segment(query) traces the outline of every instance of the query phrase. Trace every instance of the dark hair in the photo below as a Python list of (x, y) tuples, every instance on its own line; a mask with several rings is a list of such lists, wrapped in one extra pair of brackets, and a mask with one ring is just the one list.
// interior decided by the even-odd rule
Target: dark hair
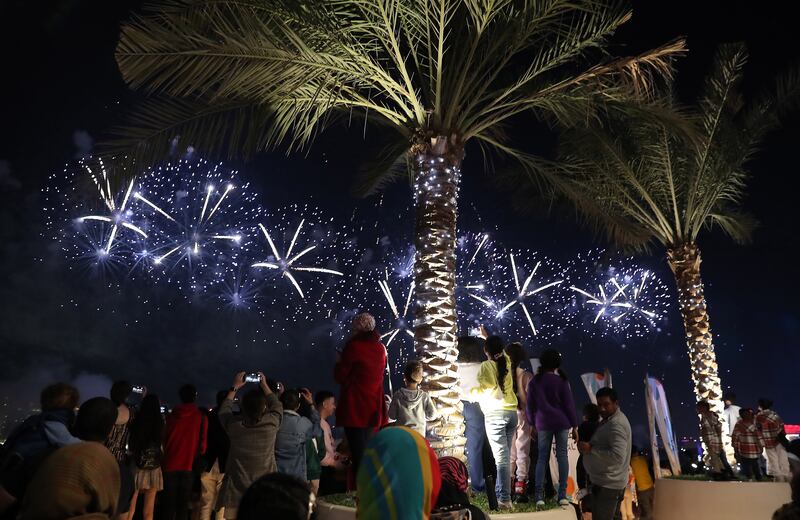
[(160, 444), (164, 427), (164, 420), (161, 414), (159, 397), (153, 394), (148, 394), (143, 398), (138, 410), (131, 424), (130, 431), (130, 442), (132, 450), (136, 451), (144, 449), (151, 445)]
[(547, 372), (555, 371), (562, 379), (567, 380), (567, 375), (561, 368), (562, 357), (559, 351), (552, 349), (547, 349), (542, 352), (539, 359), (540, 363), (536, 377), (538, 381)]
[(709, 402), (705, 400), (702, 400), (697, 403), (697, 407), (705, 410), (709, 410), (712, 408), (711, 407)]
[(128, 398), (132, 392), (132, 385), (128, 381), (120, 380), (122, 381), (117, 381), (112, 384), (110, 392), (110, 397), (112, 401), (115, 405), (119, 406), (125, 403)]
[(732, 402), (736, 400), (736, 394), (731, 392), (730, 392), (723, 394), (723, 401), (730, 401)]
[(315, 406), (320, 406), (327, 400), (336, 396), (331, 392), (326, 390), (322, 390), (317, 392), (315, 396), (314, 401)]
[(86, 441), (105, 442), (108, 438), (117, 419), (118, 412), (117, 407), (110, 399), (103, 397), (95, 397), (84, 402), (81, 406), (77, 414), (75, 425), (75, 431), (79, 439)]
[(403, 371), (404, 380), (408, 381), (412, 380), (413, 374), (418, 371), (423, 369), (423, 364), (419, 361), (413, 360), (405, 364)]
[(527, 354), (522, 344), (518, 342), (512, 342), (505, 347), (505, 352), (509, 357), (511, 361), (512, 367), (514, 370), (520, 366), (527, 358)]
[(260, 520), (267, 517), (285, 520), (307, 520), (309, 513), (310, 491), (307, 483), (293, 476), (280, 473), (271, 473), (261, 477), (248, 488), (240, 500), (237, 516), (238, 520)]
[(604, 387), (599, 389), (596, 393), (596, 397), (598, 401), (603, 397), (607, 397), (613, 402), (618, 402), (618, 394), (616, 390), (610, 387)]
[(739, 414), (740, 418), (745, 418), (745, 417), (748, 413), (750, 414), (754, 414), (754, 410), (751, 408), (742, 408), (739, 410)]
[(40, 395), (40, 402), (42, 411), (66, 410), (73, 411), (77, 406), (80, 399), (79, 392), (74, 386), (61, 382), (49, 385), (43, 389)]
[(771, 409), (774, 403), (773, 400), (766, 398), (759, 398), (757, 402), (758, 402), (759, 407), (766, 410), (767, 409)]
[(188, 404), (195, 403), (197, 399), (197, 391), (195, 386), (191, 384), (186, 384), (181, 386), (178, 393), (181, 401), (184, 404)]
[(283, 405), (284, 410), (289, 410), (294, 411), (298, 409), (300, 405), (300, 399), (299, 392), (295, 389), (287, 389), (280, 395), (280, 400)]
[(250, 423), (256, 423), (263, 415), (266, 409), (266, 397), (261, 389), (252, 389), (244, 395), (241, 401), (241, 410), (245, 422)]
[(227, 398), (227, 396), (229, 392), (228, 390), (221, 390), (217, 392), (216, 397), (216, 401), (217, 407), (220, 407), (222, 404)]
[(483, 353), (485, 346), (485, 342), (482, 338), (471, 336), (463, 336), (458, 338), (457, 344), (458, 346), (458, 356), (457, 361), (460, 363), (481, 363), (485, 358)]
[[(498, 336), (491, 336), (486, 340), (485, 347), (486, 350), (492, 358), (492, 361), (496, 364), (498, 372), (498, 385), (503, 393), (505, 393), (505, 389), (504, 380), (510, 369), (506, 360), (502, 338)], [(514, 394), (517, 392), (516, 377), (511, 376)]]
[(600, 416), (599, 409), (597, 405), (593, 403), (587, 403), (583, 408), (583, 414), (587, 419), (587, 421), (592, 422), (597, 422), (600, 420)]

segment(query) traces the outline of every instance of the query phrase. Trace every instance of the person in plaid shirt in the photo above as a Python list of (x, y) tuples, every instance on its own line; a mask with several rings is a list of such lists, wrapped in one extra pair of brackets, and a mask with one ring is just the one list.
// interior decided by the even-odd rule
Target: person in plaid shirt
[(784, 423), (777, 413), (772, 410), (772, 400), (762, 398), (758, 400), (759, 406), (759, 412), (756, 417), (760, 437), (764, 446), (767, 462), (767, 474), (780, 482), (787, 482), (791, 479), (791, 474), (788, 457), (785, 447), (780, 443), (780, 437), (784, 432)]
[(750, 408), (744, 408), (739, 411), (740, 419), (734, 427), (732, 435), (732, 443), (736, 453), (737, 458), (741, 466), (742, 472), (748, 479), (755, 479), (760, 481), (762, 477), (759, 461), (759, 457), (763, 449), (763, 443), (759, 435), (758, 429), (756, 424), (754, 411)]
[(729, 478), (733, 478), (733, 472), (727, 459), (724, 450), (722, 439), (722, 427), (720, 422), (716, 415), (711, 412), (710, 404), (706, 401), (700, 401), (697, 405), (697, 410), (701, 417), (701, 436), (708, 451), (711, 473), (716, 477)]

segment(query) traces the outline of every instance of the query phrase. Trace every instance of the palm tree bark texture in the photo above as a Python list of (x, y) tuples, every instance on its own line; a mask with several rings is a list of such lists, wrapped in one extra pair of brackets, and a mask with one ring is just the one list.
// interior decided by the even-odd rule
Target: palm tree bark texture
[(701, 257), (697, 243), (687, 242), (667, 250), (668, 262), (675, 276), (678, 293), (680, 310), (684, 324), (695, 392), (698, 401), (707, 401), (722, 425), (722, 439), (727, 452), (730, 448), (730, 439), (726, 420), (723, 413), (722, 388), (709, 320), (700, 271)]
[(425, 367), (424, 389), (431, 395), (441, 419), (434, 423), (430, 444), (439, 456), (449, 455), (463, 458), (465, 441), (463, 420), (457, 369), (457, 318), (455, 296), (455, 268), (457, 203), (461, 161), (463, 156), (463, 146), (445, 137), (436, 137), (427, 142), (417, 142), (411, 149), (414, 180), (416, 215), (416, 245), (415, 274), (416, 304), (414, 313), (415, 335), (415, 348)]

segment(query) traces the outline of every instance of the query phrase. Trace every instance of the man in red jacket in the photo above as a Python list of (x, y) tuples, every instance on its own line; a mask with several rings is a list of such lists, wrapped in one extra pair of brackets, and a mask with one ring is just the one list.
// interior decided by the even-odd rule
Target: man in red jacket
[(344, 428), (351, 454), (352, 465), (350, 475), (352, 484), (367, 442), (374, 433), (388, 422), (387, 412), (384, 397), (384, 376), (387, 360), (387, 352), (376, 330), (375, 320), (368, 312), (355, 316), (353, 323), (353, 335), (347, 343), (335, 368), (335, 379), (341, 386), (340, 399), (336, 414), (336, 424)]
[(196, 457), (205, 453), (208, 422), (196, 405), (197, 391), (193, 385), (188, 384), (180, 387), (179, 394), (182, 404), (175, 407), (166, 419), (164, 447), (164, 460), (162, 464), (164, 487), (161, 499), (161, 506), (164, 518), (168, 520), (188, 520), (188, 515), (193, 483), (193, 465)]

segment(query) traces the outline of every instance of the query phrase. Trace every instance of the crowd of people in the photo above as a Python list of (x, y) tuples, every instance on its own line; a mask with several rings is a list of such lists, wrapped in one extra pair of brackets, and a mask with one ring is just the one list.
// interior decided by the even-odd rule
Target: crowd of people
[[(50, 385), (41, 392), (41, 412), (25, 420), (10, 435), (0, 451), (0, 519), (102, 519), (133, 520), (134, 516), (180, 520), (280, 518), (311, 519), (317, 496), (355, 490), (359, 519), (487, 518), (470, 500), (475, 493), (486, 492), (491, 509), (510, 510), (531, 496), (537, 507), (544, 506), (552, 481), (548, 467), (553, 451), (558, 468), (554, 500), (565, 508), (578, 500), (581, 513), (596, 520), (633, 519), (632, 500), (639, 502), (639, 518), (652, 518), (653, 480), (647, 460), (633, 448), (631, 428), (613, 388), (601, 388), (579, 419), (560, 352), (546, 349), (540, 356), (540, 367), (533, 373), (523, 346), (488, 335), (460, 340), (459, 369), (466, 433), (466, 463), (455, 457), (437, 457), (426, 440), (439, 417), (430, 395), (423, 388), (425, 367), (418, 361), (408, 362), (403, 371), (404, 386), (388, 397), (384, 391), (387, 354), (372, 316), (364, 312), (353, 319), (353, 334), (338, 356), (333, 376), (340, 387), (338, 399), (330, 390), (289, 389), (261, 372), (235, 374), (229, 387), (218, 392), (213, 409), (199, 407), (197, 389), (189, 383), (178, 388), (180, 404), (167, 411), (158, 396), (122, 380), (112, 384), (109, 398), (95, 397), (80, 404), (79, 391), (64, 382)], [(766, 447), (771, 476), (784, 470), (779, 448), (782, 423), (767, 400), (760, 401), (758, 414), (748, 408), (737, 411), (742, 419), (730, 427), (742, 472), (760, 479), (758, 464), (751, 461), (756, 451)], [(721, 426), (706, 403), (700, 403), (704, 441), (709, 446), (714, 474), (732, 472), (721, 446)], [(580, 453), (576, 489), (568, 489), (570, 438)], [(333, 416), (344, 437), (338, 444), (329, 421)]]

